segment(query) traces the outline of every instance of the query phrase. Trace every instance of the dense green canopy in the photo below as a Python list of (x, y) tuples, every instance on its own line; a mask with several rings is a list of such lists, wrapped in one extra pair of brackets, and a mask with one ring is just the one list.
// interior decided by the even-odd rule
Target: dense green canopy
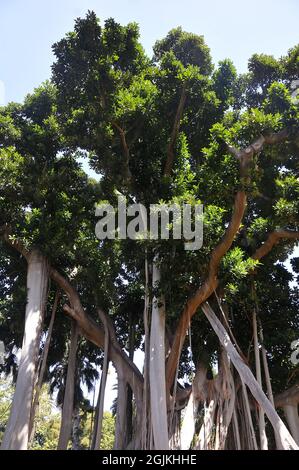
[[(261, 257), (254, 255), (271, 234), (280, 230), (295, 234), (299, 229), (299, 139), (298, 128), (299, 106), (292, 85), (299, 75), (299, 45), (291, 49), (281, 58), (256, 53), (248, 60), (248, 73), (239, 75), (228, 57), (215, 66), (203, 37), (175, 28), (153, 46), (153, 57), (147, 57), (139, 40), (138, 24), (132, 23), (122, 26), (110, 18), (101, 24), (92, 11), (76, 20), (74, 29), (53, 46), (55, 61), (52, 68), (52, 78), (26, 97), (22, 104), (11, 103), (0, 109), (0, 229), (7, 234), (0, 241), (0, 339), (4, 342), (7, 354), (3, 370), (16, 374), (17, 366), (16, 352), (22, 343), (26, 297), (26, 261), (12, 245), (16, 239), (28, 250), (38, 248), (47, 258), (51, 266), (73, 283), (86, 312), (98, 322), (97, 308), (103, 309), (112, 318), (118, 343), (133, 357), (134, 351), (144, 348), (143, 314), (145, 294), (144, 259), (151, 263), (158, 252), (162, 280), (149, 294), (165, 296), (166, 316), (166, 334), (170, 349), (186, 304), (193, 298), (209, 276), (211, 255), (227, 231), (237, 194), (246, 192), (247, 207), (231, 243), (219, 261), (216, 289), (239, 347), (253, 370), (252, 311), (256, 309), (263, 329), (274, 393), (279, 393), (298, 381), (298, 369), (290, 360), (292, 341), (299, 337), (299, 306), (297, 280), (299, 269), (298, 256), (292, 259), (292, 272), (285, 263), (294, 250), (295, 236), (277, 238), (268, 253)], [(95, 205), (104, 200), (116, 207), (118, 194), (126, 196), (128, 203), (139, 202), (145, 204), (174, 203), (204, 204), (203, 247), (197, 251), (184, 250), (184, 240), (97, 240), (95, 233)], [(199, 361), (214, 369), (220, 351), (218, 339), (197, 305), (187, 340), (183, 344), (178, 376), (186, 382), (192, 381), (192, 372)], [(52, 392), (56, 391), (59, 405), (63, 401), (71, 320), (62, 311), (67, 296), (62, 292), (54, 327), (44, 380), (50, 383)], [(87, 404), (82, 389), (92, 390), (103, 361), (103, 353), (83, 335), (79, 342), (77, 358), (76, 402), (84, 408)], [(46, 315), (42, 331), (47, 331), (57, 286), (52, 280), (49, 286)], [(245, 173), (241, 171), (239, 150), (247, 148), (251, 158)], [(82, 157), (100, 175), (97, 182), (82, 170)], [(212, 288), (210, 303), (217, 310), (218, 304)], [(261, 145), (260, 136), (272, 136)]]

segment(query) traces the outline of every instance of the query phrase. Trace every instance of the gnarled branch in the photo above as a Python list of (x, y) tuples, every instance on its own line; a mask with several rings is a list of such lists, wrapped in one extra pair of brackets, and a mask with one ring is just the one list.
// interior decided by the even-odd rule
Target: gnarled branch
[(262, 135), (248, 146), (242, 149), (238, 149), (228, 144), (227, 143), (227, 147), (230, 153), (236, 157), (240, 162), (242, 158), (252, 157), (255, 154), (259, 153), (263, 149), (264, 145), (271, 145), (280, 143), (286, 140), (289, 136), (289, 130), (286, 128), (276, 133), (272, 133), (264, 136)]
[[(64, 311), (76, 321), (81, 329), (81, 332), (84, 337), (102, 349), (104, 349), (105, 339), (105, 334), (103, 330), (84, 310), (82, 306), (78, 295), (76, 291), (68, 281), (57, 271), (53, 268), (50, 268), (50, 277), (65, 291), (69, 299), (71, 306), (64, 305)], [(116, 340), (112, 332), (109, 355), (117, 370), (120, 366), (125, 373), (126, 378), (132, 389), (134, 394), (138, 397), (141, 396), (142, 392), (143, 377), (139, 370), (136, 366), (129, 358)], [(104, 316), (108, 319), (108, 314)], [(108, 320), (108, 325), (112, 324)], [(103, 310), (100, 314), (104, 315)]]
[[(65, 304), (63, 308), (66, 313), (77, 322), (83, 336), (100, 348), (104, 350), (105, 336), (103, 329), (83, 309), (78, 293), (67, 279), (63, 276), (54, 268), (50, 266), (49, 273), (51, 278), (66, 294), (70, 302), (70, 306)], [(114, 335), (114, 341), (111, 341), (111, 346), (109, 351), (109, 355), (116, 368), (122, 368), (126, 376), (126, 378), (132, 389), (137, 401), (141, 402), (143, 382), (143, 377), (136, 365), (132, 362), (117, 342)], [(20, 240), (11, 237), (11, 228), (7, 225), (0, 227), (0, 236), (12, 247), (22, 254), (28, 260), (31, 254), (24, 246)]]
[(247, 170), (248, 166), (254, 155), (260, 153), (265, 145), (272, 145), (280, 143), (285, 141), (289, 138), (290, 134), (289, 130), (286, 128), (276, 133), (272, 133), (265, 136), (262, 135), (247, 147), (242, 149), (238, 149), (231, 145), (227, 144), (227, 148), (230, 153), (235, 157), (236, 157), (240, 164), (240, 168), (241, 176), (244, 176), (244, 174)]
[[(218, 280), (217, 275), (221, 259), (228, 252), (239, 229), (245, 212), (247, 198), (245, 191), (241, 190), (236, 195), (231, 220), (223, 238), (212, 252), (209, 264), (208, 273), (206, 280), (197, 290), (193, 296), (186, 302), (177, 327), (172, 348), (167, 362), (166, 373), (167, 386), (170, 389), (174, 380), (176, 367), (181, 351), (189, 324), (192, 317), (203, 302), (206, 301), (216, 288), (218, 284)], [(286, 129), (266, 136), (261, 136), (249, 146), (243, 149), (237, 149), (229, 145), (227, 150), (239, 160), (240, 164), (240, 173), (242, 177), (248, 177), (248, 172), (249, 164), (255, 154), (261, 151), (265, 144), (270, 145), (276, 144), (287, 140), (289, 136), (289, 131)]]
[(177, 363), (190, 321), (200, 305), (209, 298), (218, 285), (218, 280), (217, 275), (220, 263), (222, 258), (230, 248), (239, 229), (242, 221), (246, 206), (247, 197), (244, 191), (240, 191), (236, 194), (232, 218), (222, 239), (212, 252), (209, 264), (208, 275), (204, 283), (199, 287), (195, 293), (187, 302), (181, 315), (180, 320), (175, 335), (172, 347), (167, 363), (166, 371), (167, 385), (170, 389), (174, 378)]
[(274, 231), (269, 234), (267, 239), (266, 240), (255, 252), (251, 257), (255, 260), (259, 260), (268, 254), (272, 249), (281, 239), (298, 240), (299, 238), (299, 231), (294, 231), (282, 229), (279, 229)]

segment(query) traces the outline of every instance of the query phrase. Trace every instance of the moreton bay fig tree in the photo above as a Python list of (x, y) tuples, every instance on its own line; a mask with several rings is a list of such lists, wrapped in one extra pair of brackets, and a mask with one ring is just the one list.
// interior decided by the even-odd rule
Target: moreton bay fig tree
[[(249, 59), (247, 73), (239, 75), (229, 57), (214, 65), (205, 37), (175, 28), (154, 44), (152, 57), (147, 56), (140, 42), (138, 24), (121, 25), (111, 18), (101, 22), (92, 11), (75, 21), (74, 29), (53, 45), (54, 59), (51, 78), (27, 96), (21, 104), (12, 103), (0, 108), (0, 338), (6, 349), (1, 371), (15, 379), (15, 389), (1, 449), (28, 449), (39, 435), (36, 416), (41, 387), (45, 383), (61, 410), (60, 433), (55, 433), (58, 449), (101, 448), (106, 445), (103, 401), (108, 390), (108, 365), (113, 364), (117, 377), (117, 398), (114, 404), (116, 449), (298, 449), (299, 423), (298, 415), (299, 385), (298, 367), (290, 359), (299, 328), (298, 257), (292, 257), (290, 270), (285, 264), (299, 240), (299, 107), (295, 88), (299, 78), (299, 46), (294, 46), (280, 58), (256, 53)], [(185, 249), (189, 236), (173, 237), (177, 227), (172, 215), (167, 226), (170, 237), (126, 237), (117, 232), (114, 237), (96, 238), (96, 208), (102, 203), (114, 208), (120, 217), (119, 198), (129, 204), (143, 204), (146, 219), (152, 205), (191, 205), (190, 228), (200, 220), (204, 231), (201, 249)], [(99, 175), (96, 180), (83, 170), (82, 158)], [(140, 371), (134, 361), (137, 353), (144, 356), (144, 367)], [(88, 440), (86, 436), (86, 421), (92, 422)], [(203, 204), (203, 215), (195, 212)], [(136, 214), (129, 213), (128, 224)]]

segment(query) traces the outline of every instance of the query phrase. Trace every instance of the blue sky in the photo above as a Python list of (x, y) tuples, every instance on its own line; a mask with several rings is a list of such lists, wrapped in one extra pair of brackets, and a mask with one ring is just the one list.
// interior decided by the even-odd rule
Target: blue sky
[(130, 21), (139, 22), (141, 33), (141, 41), (147, 52), (151, 55), (151, 48), (155, 40), (165, 36), (171, 28), (181, 25), (185, 30), (204, 35), (215, 62), (226, 57), (232, 58), (239, 71), (245, 72), (248, 58), (255, 52), (262, 52), (272, 54), (278, 57), (282, 55), (299, 41), (298, 27), (299, 11), (299, 0), (293, 0), (209, 0), (81, 0), (0, 0), (0, 82), (0, 102), (21, 101), (25, 95), (50, 76), (50, 67), (53, 60), (51, 45), (73, 28), (74, 18), (84, 15), (88, 9), (93, 9), (102, 20), (112, 17), (124, 24)]

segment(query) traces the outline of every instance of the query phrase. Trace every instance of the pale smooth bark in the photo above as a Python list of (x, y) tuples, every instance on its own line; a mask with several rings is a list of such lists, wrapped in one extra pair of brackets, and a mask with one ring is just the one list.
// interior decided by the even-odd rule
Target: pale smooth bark
[(283, 449), (286, 450), (299, 449), (282, 420), (280, 418), (273, 406), (266, 396), (247, 365), (244, 362), (233, 345), (225, 329), (207, 302), (202, 307), (203, 311), (224, 348), (227, 352), (233, 364), (237, 370), (242, 380), (248, 387), (254, 397), (265, 412), (274, 429), (276, 429), (279, 435)]
[(241, 387), (239, 397), (239, 410), (238, 408), (240, 419), (240, 427), (239, 429), (241, 441), (241, 449), (246, 450), (254, 450), (254, 445), (252, 437), (252, 432), (250, 427), (250, 423), (248, 418), (248, 414), (246, 402), (245, 397), (243, 391), (244, 384), (241, 383)]
[(254, 428), (252, 418), (249, 401), (246, 386), (241, 376), (242, 385), (242, 389), (244, 400), (245, 408), (247, 416), (250, 432), (251, 437), (254, 450), (258, 450), (258, 449)]
[(127, 441), (126, 430), (126, 401), (127, 387), (127, 383), (122, 372), (118, 369), (118, 388), (117, 405), (116, 424), (115, 435), (114, 450), (122, 450), (126, 448)]
[[(150, 335), (150, 392), (151, 414), (154, 444), (156, 450), (167, 450), (169, 446), (167, 416), (166, 387), (165, 374), (165, 310), (164, 299), (154, 297), (152, 304), (151, 332)], [(157, 265), (157, 258), (155, 258), (153, 265), (152, 283), (155, 289), (160, 280), (160, 271)]]
[(185, 413), (181, 429), (181, 450), (189, 450), (194, 436), (195, 430), (195, 408), (196, 406), (193, 392), (191, 392), (188, 403)]
[(66, 382), (62, 412), (60, 432), (59, 437), (57, 450), (66, 450), (71, 436), (72, 428), (72, 422), (74, 406), (74, 389), (75, 383), (76, 361), (76, 357), (78, 341), (78, 327), (76, 323), (72, 320), (71, 329), (71, 336), (69, 352)]
[[(257, 319), (256, 312), (254, 309), (253, 316), (253, 326), (254, 348), (255, 359), (256, 373), (256, 379), (262, 389), (262, 378), (261, 371), (260, 354), (258, 338), (257, 325)], [(260, 446), (261, 450), (268, 450), (268, 444), (265, 427), (265, 422), (264, 411), (260, 406), (258, 411), (259, 417), (259, 426)]]
[(25, 327), (17, 380), (10, 414), (3, 439), (1, 449), (4, 450), (23, 450), (27, 449), (29, 439), (31, 406), (33, 397), (37, 361), (46, 299), (47, 294), (48, 276), (48, 267), (46, 259), (37, 250), (33, 250), (27, 257), (28, 262), (27, 279), (27, 300), (25, 320)]
[(238, 419), (236, 411), (236, 409), (234, 409), (232, 419), (233, 417), (233, 430), (234, 438), (235, 442), (236, 450), (241, 450), (241, 446), (239, 430), (239, 426)]
[(41, 364), (39, 372), (37, 384), (36, 383), (34, 398), (31, 411), (30, 424), (30, 431), (29, 433), (30, 437), (29, 441), (32, 442), (34, 435), (34, 420), (37, 408), (39, 401), (40, 392), (42, 387), (47, 361), (50, 345), (52, 334), (58, 303), (60, 293), (57, 291), (55, 296), (54, 303), (52, 310), (51, 317), (47, 334), (47, 336), (42, 353), (41, 360)]
[(72, 433), (72, 450), (79, 450), (81, 449), (80, 440), (80, 423), (81, 419), (80, 414), (80, 409), (78, 405), (74, 410), (73, 413)]
[[(67, 279), (63, 276), (53, 267), (49, 266), (48, 269), (50, 277), (67, 296), (71, 305), (64, 304), (63, 310), (77, 323), (81, 334), (89, 341), (104, 350), (104, 331), (85, 311), (82, 306), (78, 293)], [(134, 395), (137, 412), (137, 416), (142, 416), (143, 377), (136, 365), (129, 359), (127, 355), (122, 349), (115, 336), (111, 334), (111, 328), (112, 322), (107, 315), (109, 327), (111, 344), (110, 344), (109, 358), (118, 369), (122, 368), (126, 376), (126, 379), (130, 386)], [(25, 247), (23, 243), (18, 239), (11, 237), (11, 228), (6, 225), (0, 228), (0, 235), (9, 245), (20, 253), (28, 261), (30, 257), (30, 253)]]
[(204, 406), (204, 421), (202, 425), (200, 430), (198, 439), (196, 449), (201, 450), (208, 450), (210, 441), (212, 437), (213, 426), (214, 422), (214, 415), (215, 417), (217, 403), (215, 399), (211, 399), (209, 403), (208, 407)]
[(282, 407), (286, 405), (293, 404), (297, 404), (298, 406), (299, 400), (299, 383), (296, 383), (291, 387), (275, 396), (274, 400), (276, 408), (277, 407)]
[(222, 376), (223, 386), (222, 384), (224, 399), (223, 408), (223, 418), (221, 422), (220, 431), (220, 448), (224, 450), (230, 424), (232, 419), (233, 413), (235, 406), (235, 399), (236, 397), (234, 381), (231, 371), (230, 367), (230, 363), (226, 352), (222, 352), (221, 359), (222, 367)]
[[(263, 330), (261, 322), (260, 321), (259, 327), (259, 331), (260, 341), (262, 345), (261, 349), (263, 365), (264, 372), (267, 390), (267, 394), (269, 399), (273, 406), (275, 408), (273, 393), (272, 389), (271, 380), (268, 364), (267, 357), (267, 352), (265, 348), (263, 342), (264, 344)], [(277, 450), (282, 450), (282, 448), (280, 438), (276, 430), (275, 431), (274, 430), (276, 446)]]
[(299, 446), (299, 426), (298, 409), (298, 405), (296, 404), (291, 404), (289, 405), (285, 405), (283, 408), (284, 413), (286, 417), (289, 428), (294, 439)]
[[(128, 442), (133, 442), (133, 393), (131, 387), (127, 383), (127, 395), (126, 414), (126, 418), (127, 422), (126, 424), (127, 434), (127, 438)], [(135, 327), (132, 312), (130, 312), (129, 317), (129, 331), (128, 348), (129, 358), (133, 363), (134, 358), (134, 354), (135, 332)]]
[(92, 445), (92, 449), (96, 450), (100, 449), (101, 438), (102, 430), (103, 417), (105, 392), (107, 379), (109, 363), (109, 331), (106, 323), (106, 319), (103, 315), (101, 319), (104, 326), (105, 334), (104, 357), (103, 365), (100, 384), (96, 413), (95, 418), (94, 432)]
[(149, 269), (147, 257), (147, 253), (146, 252), (145, 263), (145, 278), (144, 301), (144, 310), (143, 314), (144, 328), (144, 366), (143, 375), (144, 379), (143, 388), (143, 396), (142, 419), (142, 432), (141, 443), (142, 449), (151, 449), (151, 427), (150, 406), (149, 377), (150, 349), (150, 340), (149, 317), (150, 300), (149, 293)]

